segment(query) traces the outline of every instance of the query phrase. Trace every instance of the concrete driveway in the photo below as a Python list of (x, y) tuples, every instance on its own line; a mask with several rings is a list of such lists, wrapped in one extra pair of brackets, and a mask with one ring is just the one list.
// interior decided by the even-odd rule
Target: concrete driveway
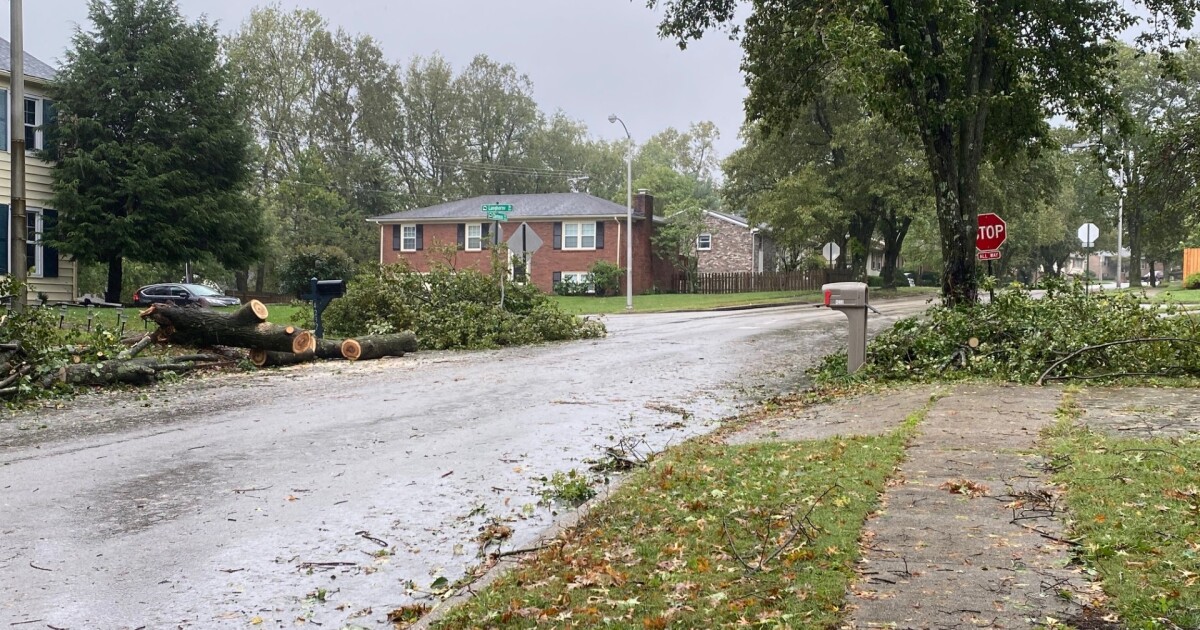
[[(845, 317), (827, 310), (795, 306), (730, 312), (613, 316), (606, 339), (484, 352), (434, 353), (357, 364), (323, 363), (266, 373), (225, 375), (134, 392), (85, 396), (60, 409), (45, 408), (0, 420), (0, 601), (0, 626), (41, 620), (22, 627), (133, 628), (291, 627), (300, 621), (380, 627), (390, 609), (411, 601), (441, 576), (453, 582), (479, 561), (478, 530), (495, 518), (514, 530), (502, 549), (525, 547), (555, 519), (549, 508), (537, 505), (543, 477), (573, 469), (586, 472), (588, 460), (625, 437), (656, 450), (705, 431), (746, 403), (795, 386), (818, 357), (845, 344)], [(872, 328), (925, 309), (924, 299), (883, 303)]]

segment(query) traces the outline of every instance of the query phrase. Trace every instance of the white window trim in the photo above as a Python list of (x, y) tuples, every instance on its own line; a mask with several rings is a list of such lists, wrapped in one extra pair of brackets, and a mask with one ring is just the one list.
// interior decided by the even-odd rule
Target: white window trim
[[(563, 222), (562, 249), (574, 251), (592, 251), (596, 250), (596, 222), (584, 221), (582, 222)], [(576, 227), (576, 246), (568, 246), (568, 226), (572, 226)], [(582, 245), (585, 237), (584, 230), (584, 226), (591, 226), (591, 231), (592, 245), (588, 246)]]
[[(417, 252), (417, 228), (416, 224), (409, 224), (407, 225), (401, 225), (400, 252)], [(406, 243), (409, 239), (406, 232), (411, 229), (412, 233), (411, 240), (412, 244), (412, 248), (406, 247)]]
[[(465, 251), (482, 251), (483, 247), (482, 234), (482, 223), (469, 223), (465, 225), (464, 246)], [(476, 239), (477, 243), (473, 248), (471, 244), (472, 238)], [(474, 228), (476, 234), (472, 237), (472, 228)]]
[[(700, 233), (697, 238), (697, 251), (711, 251), (712, 247), (712, 233)], [(700, 244), (707, 236), (707, 246)]]
[(587, 293), (595, 293), (595, 285), (591, 280), (591, 276), (590, 272), (584, 271), (565, 271), (561, 273), (560, 281), (565, 282), (569, 280), (572, 282), (587, 285)]
[[(41, 128), (43, 123), (44, 101), (42, 97), (34, 95), (26, 94), (25, 101), (35, 101), (34, 146), (26, 146), (26, 152), (31, 153), (41, 150), (44, 146), (44, 132)], [(22, 129), (23, 133), (26, 128), (30, 126), (25, 120), (24, 102), (20, 114), (22, 117)]]
[[(27, 234), (26, 241), (26, 245), (34, 245), (34, 256), (33, 265), (28, 271), (28, 277), (33, 278), (43, 278), (44, 248), (41, 237), (43, 233), (44, 223), (44, 218), (43, 209), (26, 207), (27, 216), (31, 216), (35, 217), (35, 230), (33, 234)], [(22, 256), (27, 259), (27, 253), (22, 251)]]

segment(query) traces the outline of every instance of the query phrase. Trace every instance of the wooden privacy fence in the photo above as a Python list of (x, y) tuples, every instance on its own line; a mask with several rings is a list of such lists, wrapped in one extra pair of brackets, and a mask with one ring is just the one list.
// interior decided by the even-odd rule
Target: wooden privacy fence
[(1184, 249), (1184, 256), (1183, 273), (1185, 279), (1192, 274), (1200, 273), (1200, 248)]
[(698, 274), (690, 284), (685, 275), (675, 275), (674, 290), (679, 293), (718, 294), (774, 291), (791, 291), (820, 290), (822, 285), (831, 282), (852, 281), (853, 277), (849, 270), (822, 270), (808, 271), (799, 270), (787, 272), (747, 272)]

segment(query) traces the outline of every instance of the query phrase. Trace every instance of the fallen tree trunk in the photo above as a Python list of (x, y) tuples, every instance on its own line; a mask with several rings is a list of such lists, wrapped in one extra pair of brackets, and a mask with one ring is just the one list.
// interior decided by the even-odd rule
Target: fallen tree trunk
[(280, 352), (257, 349), (252, 349), (249, 354), (249, 359), (255, 366), (260, 368), (292, 365), (311, 361), (316, 358), (312, 352), (304, 353)]
[(414, 332), (406, 332), (395, 334), (367, 336), (343, 341), (341, 345), (341, 355), (350, 361), (374, 359), (389, 356), (401, 357), (407, 352), (415, 351), (417, 343)]
[(154, 358), (138, 358), (127, 360), (110, 360), (95, 364), (68, 365), (46, 376), (41, 383), (45, 388), (59, 382), (75, 385), (98, 385), (125, 384), (144, 385), (156, 382), (161, 374), (168, 372), (177, 374), (197, 369), (229, 363), (225, 358), (214, 355), (189, 355), (180, 357)]
[(310, 353), (321, 359), (343, 359), (341, 348), (342, 340), (318, 339), (313, 331), (301, 331), (294, 338), (291, 350), (294, 354), (303, 354)]
[(252, 300), (231, 315), (202, 308), (181, 307), (169, 304), (154, 304), (140, 313), (141, 318), (155, 322), (160, 327), (156, 334), (159, 340), (185, 345), (204, 347), (220, 345), (285, 352), (291, 352), (294, 339), (300, 334), (293, 328), (266, 323), (267, 308), (256, 300)]

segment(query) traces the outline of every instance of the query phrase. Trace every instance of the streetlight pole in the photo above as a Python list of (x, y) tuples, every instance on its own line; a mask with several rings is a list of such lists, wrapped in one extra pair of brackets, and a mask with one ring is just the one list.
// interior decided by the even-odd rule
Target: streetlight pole
[(633, 231), (632, 220), (632, 161), (633, 141), (626, 124), (614, 114), (608, 117), (609, 123), (620, 123), (626, 134), (628, 143), (626, 153), (627, 175), (627, 210), (626, 249), (626, 311), (633, 311), (633, 294), (632, 235)]

